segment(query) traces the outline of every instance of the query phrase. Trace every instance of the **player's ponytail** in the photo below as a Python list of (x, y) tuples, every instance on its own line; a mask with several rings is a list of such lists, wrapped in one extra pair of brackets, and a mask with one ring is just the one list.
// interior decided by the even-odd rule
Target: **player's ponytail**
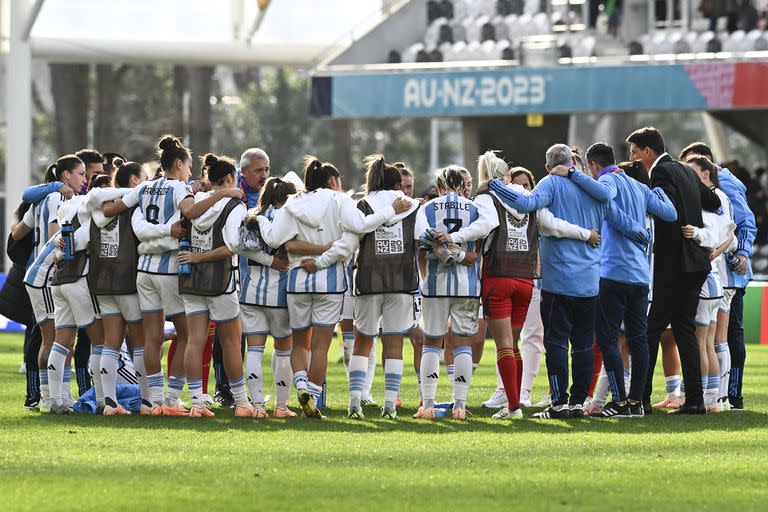
[(383, 155), (379, 154), (375, 154), (365, 157), (363, 161), (366, 172), (366, 188), (365, 193), (369, 194), (374, 191), (389, 190), (399, 189), (398, 185), (402, 183), (402, 176), (400, 171), (396, 166), (386, 163)]
[(311, 155), (307, 155), (304, 160), (304, 182), (307, 191), (312, 191), (323, 188), (329, 188), (328, 182), (332, 178), (338, 178), (340, 174), (337, 168), (332, 164), (327, 162), (323, 163), (316, 157)]

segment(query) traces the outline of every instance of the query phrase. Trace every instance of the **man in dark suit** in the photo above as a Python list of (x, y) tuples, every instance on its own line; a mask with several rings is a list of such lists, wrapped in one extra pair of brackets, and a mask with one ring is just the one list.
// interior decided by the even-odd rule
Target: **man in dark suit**
[(630, 145), (630, 158), (641, 162), (649, 174), (651, 187), (661, 187), (677, 209), (677, 221), (665, 222), (655, 217), (653, 284), (653, 296), (648, 318), (649, 370), (643, 402), (645, 413), (650, 413), (652, 382), (661, 334), (671, 324), (681, 361), (686, 391), (686, 403), (674, 413), (679, 414), (702, 414), (706, 412), (703, 402), (699, 348), (695, 334), (694, 320), (700, 291), (710, 269), (709, 253), (692, 240), (683, 237), (681, 227), (688, 224), (703, 228), (702, 208), (713, 211), (720, 207), (720, 201), (716, 194), (703, 185), (693, 169), (667, 155), (661, 133), (657, 129), (645, 127), (635, 131), (626, 140)]

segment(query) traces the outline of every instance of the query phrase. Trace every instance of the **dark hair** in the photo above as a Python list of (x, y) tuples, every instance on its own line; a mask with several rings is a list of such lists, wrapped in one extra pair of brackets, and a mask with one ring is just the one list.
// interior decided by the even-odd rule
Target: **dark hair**
[(265, 213), (271, 205), (277, 207), (285, 203), (289, 196), (297, 193), (296, 186), (292, 183), (276, 177), (269, 177), (265, 183), (260, 193), (255, 215), (261, 215)]
[(438, 197), (439, 197), (439, 195), (436, 187), (431, 187), (431, 188), (424, 192), (420, 197), (424, 199), (425, 201), (429, 201)]
[(618, 164), (618, 167), (624, 171), (629, 177), (647, 186), (650, 186), (650, 182), (648, 174), (640, 161), (626, 161)]
[(595, 162), (602, 168), (615, 164), (614, 149), (609, 145), (602, 142), (597, 142), (588, 148), (586, 155), (586, 159), (588, 163)]
[(86, 166), (86, 167), (90, 164), (104, 164), (105, 159), (103, 155), (97, 151), (93, 149), (80, 149), (75, 155), (81, 159)]
[(231, 175), (235, 178), (236, 172), (234, 164), (234, 160), (225, 156), (208, 153), (200, 159), (203, 166), (203, 175), (212, 185), (222, 185), (226, 177)]
[(400, 170), (393, 165), (386, 163), (383, 155), (379, 154), (374, 154), (364, 158), (363, 162), (366, 169), (366, 180), (365, 193), (368, 194), (375, 191), (388, 190), (395, 190), (398, 184), (402, 184), (402, 176)]
[(103, 154), (105, 161), (105, 171), (109, 172), (113, 172), (123, 163), (129, 161), (124, 155), (114, 152), (106, 152)]
[(641, 149), (649, 148), (658, 155), (664, 154), (665, 150), (664, 140), (660, 131), (654, 127), (644, 127), (632, 132), (626, 140), (627, 143), (633, 143)]
[(166, 171), (170, 170), (174, 164), (176, 160), (187, 161), (185, 160), (191, 159), (191, 154), (188, 148), (186, 148), (178, 138), (169, 134), (161, 137), (157, 144), (159, 149), (158, 153), (162, 169)]
[(536, 182), (534, 177), (532, 173), (527, 169), (523, 167), (516, 166), (509, 169), (510, 176), (510, 183), (518, 176), (522, 175), (526, 176), (529, 182), (531, 189), (535, 188)]
[(47, 183), (58, 181), (61, 181), (62, 172), (67, 171), (71, 172), (80, 165), (84, 164), (80, 158), (73, 154), (69, 154), (58, 158), (56, 162), (50, 165), (47, 169), (43, 180)]
[(328, 188), (328, 180), (333, 177), (339, 178), (340, 174), (337, 168), (332, 164), (327, 162), (323, 163), (316, 157), (311, 155), (307, 155), (304, 160), (304, 181), (307, 192), (322, 188)]
[(709, 158), (713, 163), (715, 160), (711, 149), (708, 145), (703, 142), (693, 142), (684, 148), (681, 152), (679, 156), (680, 160), (685, 160), (688, 155), (695, 154), (704, 156)]
[(125, 162), (118, 167), (114, 174), (114, 183), (116, 187), (127, 188), (129, 185), (131, 176), (141, 177), (142, 168), (141, 164), (134, 162)]
[(711, 162), (704, 156), (698, 154), (694, 154), (689, 156), (685, 159), (685, 163), (690, 164), (695, 164), (703, 170), (709, 171), (710, 179), (715, 186), (719, 188), (719, 181), (716, 166)]
[(103, 188), (111, 186), (112, 182), (112, 178), (109, 174), (103, 173), (96, 173), (92, 175), (88, 188), (88, 190), (95, 188)]
[(396, 162), (392, 165), (398, 169), (402, 177), (413, 177), (413, 172), (407, 167), (405, 163), (401, 162)]
[(451, 165), (442, 169), (436, 179), (436, 187), (440, 189), (453, 191), (461, 193), (464, 188), (464, 178), (463, 173), (468, 171), (463, 168), (455, 165)]

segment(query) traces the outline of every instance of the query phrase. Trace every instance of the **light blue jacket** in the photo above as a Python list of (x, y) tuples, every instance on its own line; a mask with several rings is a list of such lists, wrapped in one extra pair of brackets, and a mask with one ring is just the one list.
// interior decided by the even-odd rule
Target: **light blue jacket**
[(737, 247), (736, 254), (741, 254), (747, 258), (747, 272), (746, 276), (734, 273), (733, 278), (738, 287), (745, 287), (748, 280), (752, 278), (752, 269), (749, 260), (757, 231), (754, 214), (749, 208), (746, 197), (746, 186), (726, 168), (719, 168), (718, 175), (721, 189), (732, 203), (734, 215), (734, 221), (737, 226), (736, 234), (737, 238)]

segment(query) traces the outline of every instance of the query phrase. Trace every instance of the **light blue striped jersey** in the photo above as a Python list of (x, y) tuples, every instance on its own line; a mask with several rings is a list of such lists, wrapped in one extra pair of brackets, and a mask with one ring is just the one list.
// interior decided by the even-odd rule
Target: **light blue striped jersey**
[(33, 225), (33, 250), (24, 279), (24, 283), (36, 288), (41, 288), (49, 285), (56, 250), (54, 241), (58, 232), (52, 237), (48, 237), (48, 224), (53, 223), (58, 223), (57, 215), (63, 196), (58, 192), (52, 192), (42, 200), (32, 206)]
[(699, 297), (701, 299), (718, 299), (723, 297), (723, 287), (717, 270), (712, 270), (708, 275), (702, 287)]
[[(135, 215), (139, 215), (152, 224), (172, 224), (180, 219), (179, 203), (187, 197), (193, 197), (191, 189), (186, 183), (176, 180), (162, 178), (157, 180), (145, 182), (141, 185), (132, 189), (122, 199), (123, 203), (130, 208), (138, 205)], [(178, 273), (177, 260), (177, 250), (172, 250), (159, 254), (139, 254), (138, 267), (139, 272), (157, 274), (174, 275)]]
[[(240, 303), (264, 307), (279, 308), (287, 309), (287, 296), (288, 272), (281, 272), (270, 267), (258, 264), (247, 265), (247, 272), (242, 274)], [(272, 221), (277, 210), (272, 206), (264, 213), (265, 217)], [(281, 252), (285, 257), (285, 252), (283, 248), (269, 250), (270, 256)]]
[[(423, 235), (426, 229), (431, 227), (440, 231), (452, 233), (475, 222), (479, 218), (478, 207), (474, 202), (465, 198), (456, 192), (450, 192), (424, 204), (417, 212), (414, 235), (417, 240)], [(480, 285), (479, 274), (481, 258), (478, 257), (476, 263), (471, 266), (459, 264), (444, 266), (435, 259), (428, 259), (422, 285), (422, 293), (424, 297), (480, 297)], [(461, 248), (466, 251), (476, 252), (477, 241), (469, 241), (460, 244)]]

